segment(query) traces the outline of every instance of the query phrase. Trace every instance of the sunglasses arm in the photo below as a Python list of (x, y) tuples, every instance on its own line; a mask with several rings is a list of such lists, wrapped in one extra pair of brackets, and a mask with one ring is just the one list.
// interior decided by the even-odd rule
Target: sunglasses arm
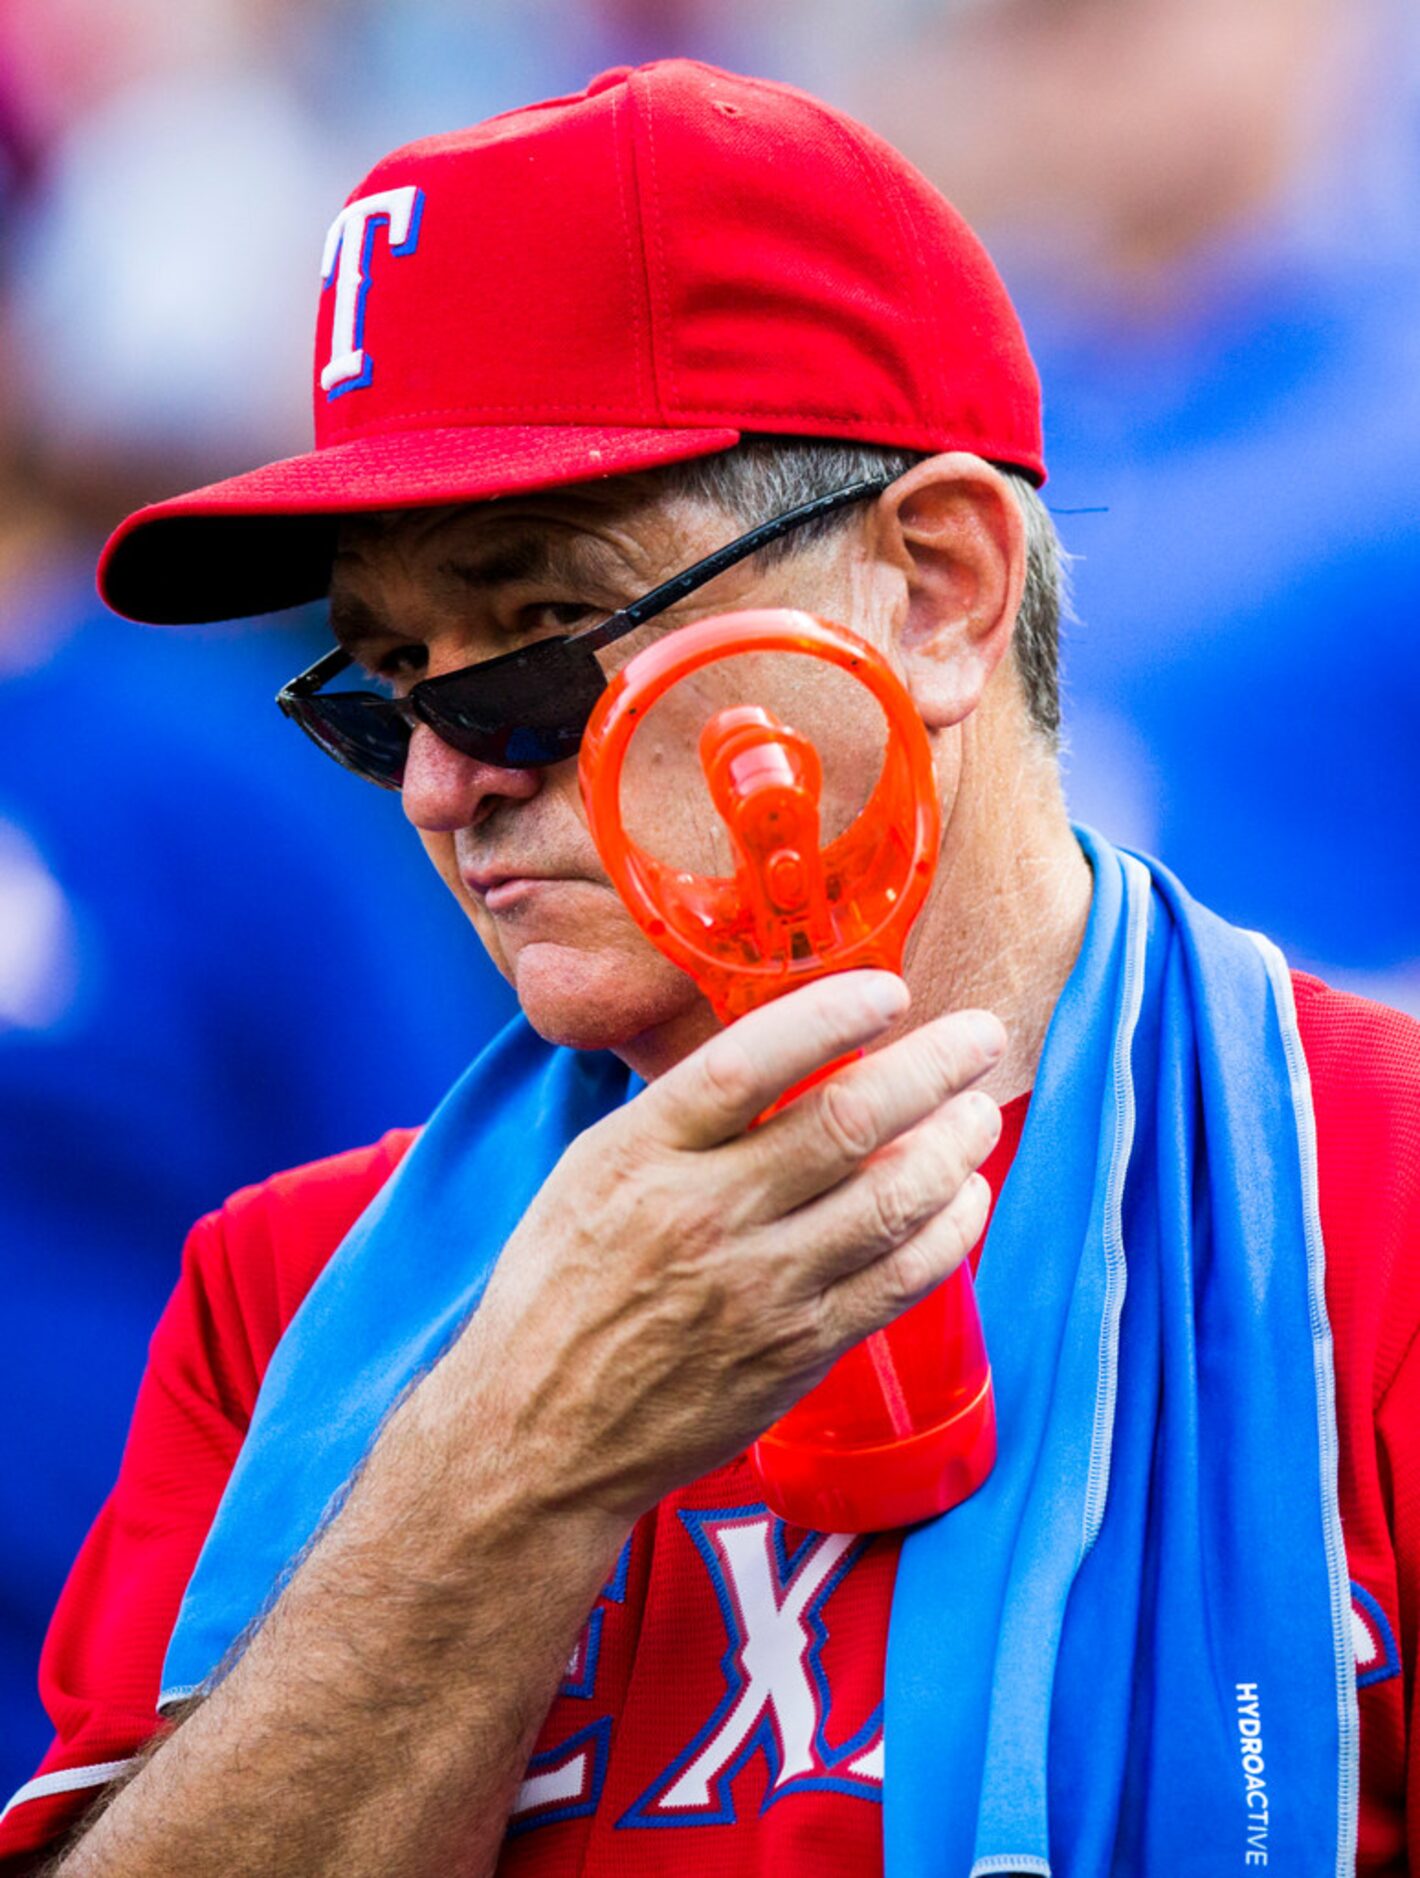
[(757, 527), (689, 567), (597, 625), (570, 637), (572, 642), (594, 652), (666, 610), (731, 567), (737, 565), (771, 543), (800, 528), (845, 507), (881, 494), (891, 483), (892, 477), (880, 477), (856, 483), (808, 501)]
[(328, 682), (354, 663), (352, 655), (341, 647), (337, 646), (325, 654), (307, 669), (288, 682), (277, 695), (277, 702), (285, 712), (288, 703), (305, 699), (320, 691)]

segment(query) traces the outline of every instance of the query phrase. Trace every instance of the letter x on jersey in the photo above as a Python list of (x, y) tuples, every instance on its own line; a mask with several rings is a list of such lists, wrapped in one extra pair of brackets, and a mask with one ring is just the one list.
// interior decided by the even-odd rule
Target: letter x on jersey
[(759, 1507), (728, 1512), (681, 1511), (680, 1517), (709, 1571), (730, 1643), (720, 1662), (726, 1685), (722, 1699), (691, 1742), (618, 1823), (622, 1827), (715, 1825), (734, 1821), (733, 1777), (757, 1752), (765, 1755), (770, 1777), (765, 1806), (806, 1789), (836, 1790), (879, 1801), (882, 1776), (881, 1709), (849, 1740), (834, 1747), (827, 1738), (831, 1697), (820, 1656), (827, 1637), (821, 1610), (863, 1548), (852, 1536), (807, 1534), (791, 1554), (786, 1549), (784, 1524)]

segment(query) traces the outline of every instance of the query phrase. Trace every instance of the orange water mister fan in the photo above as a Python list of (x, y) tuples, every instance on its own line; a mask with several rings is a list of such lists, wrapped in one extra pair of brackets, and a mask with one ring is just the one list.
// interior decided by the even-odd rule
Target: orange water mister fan
[[(930, 887), (940, 837), (936, 787), (926, 731), (904, 687), (880, 655), (857, 635), (800, 611), (774, 609), (722, 615), (674, 631), (632, 659), (608, 685), (583, 740), (579, 777), (593, 837), (618, 893), (652, 943), (696, 981), (721, 1021), (727, 1023), (795, 987), (832, 972), (868, 966), (901, 972), (905, 941)], [(751, 1455), (771, 1510), (792, 1524), (819, 1531), (867, 1532), (910, 1525), (945, 1512), (976, 1490), (992, 1469), (996, 1446), (991, 1377), (968, 1263), (900, 1318), (839, 1358), (829, 1374), (755, 1444)], [(788, 654), (837, 666), (869, 689), (888, 728), (880, 774), (866, 803), (842, 833), (821, 841), (822, 764), (813, 741), (757, 703), (712, 709), (698, 734), (698, 757), (715, 809), (728, 833), (734, 872), (715, 877), (679, 870), (630, 838), (622, 816), (623, 772), (633, 740), (671, 689), (710, 666), (754, 654)], [(833, 1063), (781, 1098), (775, 1110), (842, 1065)]]

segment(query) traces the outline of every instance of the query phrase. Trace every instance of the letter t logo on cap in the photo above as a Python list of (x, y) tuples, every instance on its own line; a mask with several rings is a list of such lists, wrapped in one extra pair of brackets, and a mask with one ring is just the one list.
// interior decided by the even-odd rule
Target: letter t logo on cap
[(335, 219), (326, 238), (322, 267), (323, 290), (335, 280), (336, 293), (332, 327), (332, 356), (320, 374), (320, 384), (331, 399), (371, 383), (372, 364), (363, 348), (365, 305), (370, 285), (370, 269), (376, 234), (381, 225), (387, 228), (390, 256), (400, 257), (413, 253), (417, 247), (424, 200), (421, 189), (411, 185), (364, 196), (349, 203)]

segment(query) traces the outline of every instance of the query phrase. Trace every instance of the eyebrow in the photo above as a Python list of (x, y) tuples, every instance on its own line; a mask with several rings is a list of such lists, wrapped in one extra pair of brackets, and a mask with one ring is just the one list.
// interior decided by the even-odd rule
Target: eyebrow
[(380, 614), (361, 599), (352, 595), (332, 594), (329, 601), (329, 624), (333, 635), (342, 649), (351, 654), (364, 642), (388, 634), (390, 629)]
[(473, 589), (489, 588), (515, 581), (544, 578), (553, 570), (555, 558), (544, 536), (529, 534), (510, 541), (493, 544), (483, 551), (448, 559), (439, 565), (438, 573)]

